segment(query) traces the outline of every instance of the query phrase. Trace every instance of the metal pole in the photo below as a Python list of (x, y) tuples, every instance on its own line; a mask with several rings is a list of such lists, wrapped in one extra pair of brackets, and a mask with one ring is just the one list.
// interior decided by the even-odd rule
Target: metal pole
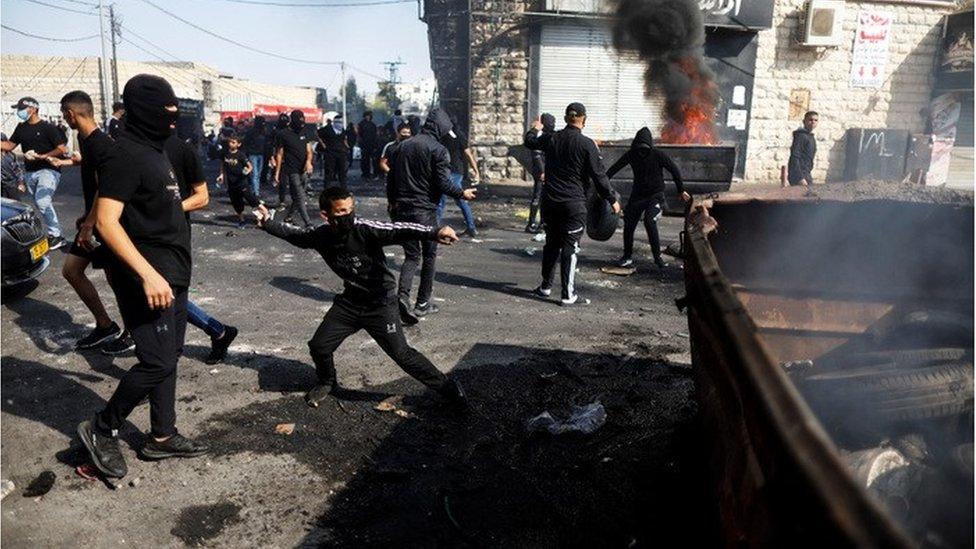
[(108, 119), (110, 115), (108, 101), (108, 64), (106, 48), (106, 40), (104, 20), (105, 12), (102, 0), (100, 0), (98, 5), (99, 11), (100, 37), (101, 47), (100, 70), (100, 83), (102, 118), (106, 128), (108, 125)]
[(344, 60), (341, 64), (341, 76), (342, 84), (341, 82), (342, 100), (342, 110), (344, 125), (348, 125), (348, 120), (346, 119), (347, 113), (347, 82), (346, 78), (345, 65)]
[(111, 52), (112, 92), (113, 102), (117, 102), (120, 100), (117, 61), (117, 32), (118, 28), (116, 22), (114, 14), (114, 3), (109, 6), (110, 25), (111, 33)]

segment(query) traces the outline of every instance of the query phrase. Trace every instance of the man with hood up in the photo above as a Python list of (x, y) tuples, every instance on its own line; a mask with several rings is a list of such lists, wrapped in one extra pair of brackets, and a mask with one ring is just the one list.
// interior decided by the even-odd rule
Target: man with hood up
[[(542, 228), (538, 221), (539, 210), (545, 178), (545, 153), (541, 150), (531, 150), (532, 157), (531, 172), (534, 180), (533, 193), (530, 205), (529, 218), (524, 232), (535, 234), (541, 232)], [(555, 130), (555, 119), (553, 115), (549, 113), (543, 113), (540, 118), (542, 129), (536, 131), (539, 137), (545, 133), (553, 133)]]
[[(288, 129), (290, 117), (285, 113), (280, 113), (276, 123), (270, 134), (270, 144), (267, 165), (272, 181), (276, 166), (276, 157), (279, 133)], [(285, 208), (285, 202), (288, 192), (287, 185), (275, 185), (278, 190), (278, 202), (277, 209), (281, 210)]]
[(632, 256), (635, 231), (638, 223), (642, 218), (650, 241), (655, 264), (660, 268), (668, 266), (661, 257), (659, 233), (656, 222), (663, 214), (665, 203), (665, 186), (663, 170), (667, 170), (671, 175), (680, 196), (686, 202), (690, 200), (690, 195), (684, 190), (682, 177), (679, 169), (669, 156), (654, 146), (651, 132), (646, 126), (637, 132), (630, 149), (615, 162), (607, 171), (607, 177), (612, 178), (620, 169), (629, 164), (633, 172), (633, 184), (630, 196), (624, 212), (625, 225), (624, 230), (624, 252), (617, 266), (630, 268), (633, 264)]
[[(389, 153), (388, 163), (391, 168), (388, 185), (391, 213), (394, 221), (420, 224), (426, 226), (437, 226), (437, 207), (443, 194), (456, 199), (474, 200), (476, 193), (475, 189), (463, 190), (451, 181), (451, 165), (449, 151), (439, 141), (453, 129), (448, 113), (439, 108), (434, 108), (429, 114), (419, 134), (402, 142)], [(398, 291), (400, 312), (405, 324), (415, 324), (418, 317), (437, 312), (437, 307), (430, 302), (435, 271), (437, 242), (415, 240), (403, 244), (405, 257), (401, 267)], [(422, 256), (423, 262), (415, 308), (411, 311), (408, 305), (413, 279)]]
[(184, 338), (187, 315), (187, 290), (191, 275), (190, 230), (184, 215), (178, 182), (163, 147), (178, 116), (178, 101), (170, 84), (160, 77), (142, 74), (128, 80), (123, 93), (127, 124), (102, 167), (96, 204), (96, 229), (114, 255), (106, 266), (123, 320), (135, 343), (137, 362), (124, 376), (103, 410), (78, 426), (78, 433), (96, 466), (105, 476), (122, 478), (128, 471), (116, 436), (131, 412), (145, 397), (149, 399), (151, 427), (149, 439), (140, 451), (145, 458), (195, 457), (207, 452), (208, 448), (177, 433), (175, 412), (176, 370)]
[(276, 186), (286, 185), (291, 198), (291, 202), (285, 215), (285, 220), (290, 221), (294, 212), (297, 211), (305, 227), (311, 227), (312, 223), (307, 211), (306, 203), (305, 180), (312, 173), (313, 159), (312, 145), (305, 131), (305, 122), (304, 113), (297, 109), (292, 111), (289, 117), (289, 127), (278, 132), (277, 137), (274, 182)]
[(547, 162), (546, 181), (540, 206), (543, 221), (546, 225), (546, 240), (543, 251), (542, 282), (534, 291), (535, 295), (546, 298), (551, 295), (555, 265), (560, 262), (561, 306), (588, 305), (589, 300), (580, 297), (575, 288), (575, 273), (580, 240), (586, 224), (586, 190), (589, 183), (594, 185), (599, 196), (611, 203), (615, 214), (619, 212), (620, 207), (611, 188), (596, 144), (582, 133), (586, 120), (586, 110), (584, 105), (574, 102), (567, 106), (564, 118), (567, 127), (553, 133), (539, 133), (543, 128), (542, 120), (537, 120), (524, 138), (524, 143), (530, 150), (543, 150)]

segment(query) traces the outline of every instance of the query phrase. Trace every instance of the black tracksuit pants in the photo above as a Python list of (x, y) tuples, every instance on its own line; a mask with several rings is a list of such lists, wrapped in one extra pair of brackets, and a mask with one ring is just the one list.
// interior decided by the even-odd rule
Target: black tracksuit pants
[[(414, 241), (403, 244), (404, 258), (399, 276), (398, 289), (399, 298), (408, 303), (414, 277), (418, 266), (422, 262), (420, 283), (418, 288), (416, 303), (421, 304), (428, 303), (432, 293), (432, 289), (436, 268), (437, 242), (426, 240), (422, 241)], [(395, 221), (418, 223), (429, 226), (437, 226), (436, 211), (416, 210), (418, 211), (398, 212), (392, 216)]]
[(580, 240), (586, 225), (586, 207), (584, 202), (551, 202), (543, 199), (541, 206), (542, 220), (546, 227), (546, 240), (543, 250), (543, 264), (542, 268), (543, 286), (547, 288), (552, 286), (555, 266), (558, 261), (560, 265), (561, 293), (563, 299), (570, 299), (575, 293), (575, 273)]
[(663, 212), (664, 196), (656, 196), (648, 198), (642, 198), (628, 203), (624, 210), (624, 230), (623, 239), (624, 243), (623, 258), (628, 259), (632, 258), (635, 232), (638, 224), (642, 219), (650, 242), (655, 261), (661, 257), (659, 232), (657, 225), (657, 220)]
[(534, 181), (532, 198), (530, 204), (530, 210), (529, 214), (528, 225), (533, 225), (537, 223), (542, 194), (544, 183), (539, 174), (534, 174), (533, 177)]
[(361, 152), (360, 165), (363, 179), (367, 179), (372, 177), (373, 167), (375, 159), (374, 158), (374, 153), (375, 146), (362, 144), (360, 148)]
[(239, 214), (243, 212), (245, 204), (256, 208), (260, 202), (257, 197), (253, 194), (249, 181), (243, 180), (238, 181), (228, 181), (228, 194), (234, 211)]
[(112, 285), (123, 321), (135, 344), (135, 352), (138, 362), (122, 378), (106, 406), (96, 417), (96, 428), (105, 433), (120, 429), (131, 412), (148, 395), (150, 407), (151, 435), (161, 438), (177, 434), (176, 423), (175, 401), (178, 359), (182, 351), (187, 320), (187, 288), (172, 287), (175, 298), (172, 306), (159, 312), (149, 309), (142, 286), (127, 273), (113, 272), (111, 277)]
[(326, 149), (323, 158), (324, 173), (328, 176), (325, 181), (327, 188), (332, 181), (337, 180), (339, 185), (344, 188), (347, 186), (348, 156), (346, 152)]
[(289, 174), (286, 178), (288, 188), (291, 198), (291, 202), (285, 214), (285, 219), (291, 218), (296, 209), (306, 227), (312, 225), (307, 209), (306, 201), (305, 180), (305, 174)]
[(319, 382), (334, 385), (336, 381), (336, 372), (333, 357), (335, 351), (345, 339), (363, 328), (401, 369), (431, 389), (440, 390), (445, 384), (447, 378), (422, 354), (407, 343), (402, 327), (397, 303), (369, 305), (357, 305), (344, 295), (340, 295), (335, 300), (308, 344)]

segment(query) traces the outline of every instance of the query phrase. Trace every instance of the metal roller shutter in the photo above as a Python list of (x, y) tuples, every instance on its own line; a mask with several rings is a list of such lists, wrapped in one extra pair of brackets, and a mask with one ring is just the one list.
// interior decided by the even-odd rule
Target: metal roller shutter
[(646, 125), (656, 134), (662, 124), (663, 101), (659, 96), (649, 99), (644, 96), (643, 74), (645, 69), (636, 55), (621, 55), (613, 48), (610, 30), (603, 25), (569, 24), (550, 24), (542, 27), (539, 55), (539, 113), (550, 112), (560, 121), (567, 104), (578, 100), (587, 107), (587, 134), (598, 140), (631, 139), (638, 129)]

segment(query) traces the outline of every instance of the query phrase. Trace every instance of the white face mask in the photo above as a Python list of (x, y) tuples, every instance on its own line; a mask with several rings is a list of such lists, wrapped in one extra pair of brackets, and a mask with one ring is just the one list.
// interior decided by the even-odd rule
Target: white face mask
[(336, 120), (333, 122), (333, 126), (336, 132), (342, 132), (344, 128), (343, 123), (341, 120)]
[(29, 111), (26, 109), (21, 109), (17, 111), (16, 116), (22, 121), (27, 121), (29, 118)]

